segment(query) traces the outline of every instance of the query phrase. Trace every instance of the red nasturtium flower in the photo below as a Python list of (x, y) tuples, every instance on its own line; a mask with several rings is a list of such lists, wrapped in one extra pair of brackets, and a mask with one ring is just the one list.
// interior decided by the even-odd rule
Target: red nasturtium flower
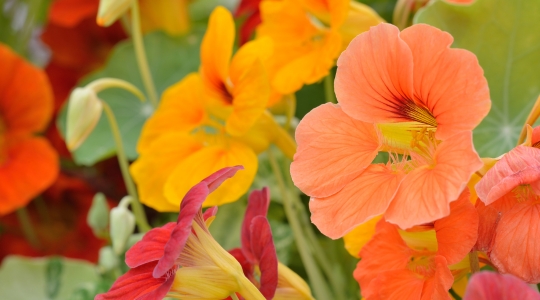
[(481, 220), (480, 235), (476, 248), (487, 253), (492, 262), (501, 273), (510, 273), (527, 282), (534, 283), (540, 283), (540, 240), (536, 237), (540, 236), (540, 150), (538, 146), (540, 142), (540, 127), (536, 127), (532, 135), (531, 147), (524, 145), (518, 146), (506, 154), (487, 172), (476, 186), (476, 190), (480, 200), (477, 205)]
[(179, 218), (177, 222), (172, 222), (150, 231), (126, 253), (126, 263), (131, 269), (117, 280), (108, 292), (97, 296), (96, 300), (115, 299), (161, 299), (167, 297), (182, 299), (190, 298), (203, 299), (222, 299), (228, 297), (232, 292), (237, 292), (248, 299), (265, 299), (258, 290), (243, 274), (242, 268), (235, 258), (219, 246), (208, 231), (207, 224), (213, 220), (217, 207), (211, 208), (202, 214), (202, 204), (208, 195), (217, 188), (221, 183), (234, 175), (242, 166), (223, 168), (204, 179), (190, 190), (181, 202)]
[(246, 17), (239, 30), (239, 44), (242, 45), (249, 41), (249, 40), (255, 31), (256, 27), (261, 23), (260, 9), (259, 7), (262, 0), (241, 0), (235, 12), (235, 17)]
[(475, 274), (471, 277), (463, 300), (512, 300), (516, 299), (525, 300), (540, 300), (540, 293), (534, 290), (525, 283), (514, 276), (506, 274), (505, 275), (484, 271)]
[(466, 189), (460, 196), (458, 200), (451, 203), (451, 214), (432, 223), (414, 227), (406, 231), (400, 230), (397, 226), (382, 220), (377, 224), (375, 236), (360, 251), (361, 260), (358, 264), (354, 274), (360, 285), (362, 294), (366, 299), (396, 299), (450, 299), (448, 292), (454, 281), (454, 277), (459, 278), (468, 272), (469, 265), (467, 255), (474, 245), (477, 237), (478, 217), (473, 205), (469, 202), (469, 193)]
[(2, 68), (0, 75), (0, 215), (4, 215), (24, 206), (36, 196), (53, 183), (58, 174), (58, 156), (46, 139), (35, 135), (46, 128), (51, 116), (53, 105), (52, 93), (48, 80), (43, 72), (25, 61), (6, 46), (0, 44), (0, 64)]
[[(489, 111), (490, 103), (487, 82), (475, 56), (466, 50), (449, 48), (453, 39), (449, 34), (427, 25), (415, 25), (400, 32), (394, 25), (380, 24), (355, 38), (339, 58), (335, 89), (339, 105), (326, 104), (314, 109), (300, 123), (296, 132), (298, 149), (291, 167), (291, 174), (296, 185), (313, 199), (310, 203), (312, 220), (323, 233), (332, 238), (339, 238), (356, 226), (382, 214), (386, 220), (405, 229), (442, 218), (450, 213), (450, 203), (457, 199), (471, 176), (482, 164), (472, 144), (472, 130)], [(390, 162), (386, 164), (370, 164), (380, 151), (390, 153)]]

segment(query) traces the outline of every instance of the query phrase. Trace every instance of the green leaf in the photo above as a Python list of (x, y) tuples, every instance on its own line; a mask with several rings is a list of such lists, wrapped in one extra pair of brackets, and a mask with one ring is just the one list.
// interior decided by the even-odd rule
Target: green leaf
[(95, 266), (87, 262), (64, 258), (30, 258), (19, 256), (9, 256), (3, 260), (0, 270), (0, 299), (7, 300), (32, 299), (54, 300), (69, 299), (72, 294), (82, 286), (89, 283), (97, 282), (99, 279)]
[(474, 132), (475, 147), (481, 156), (496, 157), (508, 151), (515, 146), (525, 119), (540, 93), (540, 32), (536, 29), (540, 27), (540, 1), (514, 0), (510, 1), (494, 0), (478, 0), (470, 5), (459, 5), (437, 0), (417, 13), (414, 23), (427, 23), (452, 34), (455, 40), (453, 47), (467, 49), (476, 54), (488, 80), (492, 102), (492, 108), (489, 114)]
[[(171, 37), (161, 32), (155, 32), (145, 36), (144, 41), (147, 55), (153, 79), (159, 94), (191, 72), (197, 71), (199, 64), (199, 49), (204, 30), (197, 26), (191, 33), (181, 37)], [(118, 122), (126, 152), (129, 159), (137, 158), (136, 145), (143, 125), (154, 110), (149, 102), (142, 103), (133, 95), (126, 91), (119, 89), (111, 89), (100, 93), (99, 97), (110, 105)], [(81, 86), (99, 78), (108, 77), (123, 79), (137, 86), (141, 91), (145, 91), (139, 72), (132, 41), (126, 41), (116, 46), (103, 70), (93, 73), (83, 80)], [(93, 131), (85, 141), (73, 154), (74, 159), (76, 163), (90, 166), (99, 161), (114, 155), (116, 148), (107, 118), (103, 113), (101, 118)], [(59, 118), (59, 125), (65, 133), (65, 122), (66, 112), (65, 107)]]

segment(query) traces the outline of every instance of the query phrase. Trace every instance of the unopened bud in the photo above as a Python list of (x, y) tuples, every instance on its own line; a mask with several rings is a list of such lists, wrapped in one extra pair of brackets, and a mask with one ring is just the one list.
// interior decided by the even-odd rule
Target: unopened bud
[(106, 231), (109, 223), (109, 207), (106, 200), (105, 196), (101, 193), (97, 193), (94, 197), (90, 208), (87, 217), (87, 223), (92, 229), (95, 235), (99, 237), (102, 237)]
[(92, 132), (99, 120), (104, 106), (94, 90), (86, 87), (83, 88), (76, 88), (71, 94), (69, 99), (67, 112), (66, 139), (67, 147), (72, 151), (78, 148), (90, 134)]
[(127, 205), (131, 202), (131, 196), (125, 196), (121, 201), (119, 205), (111, 210), (110, 215), (110, 237), (112, 242), (112, 246), (115, 253), (119, 255), (123, 253), (126, 247), (126, 245), (135, 228), (135, 218), (133, 214), (127, 209)]
[(112, 248), (108, 246), (104, 247), (99, 250), (99, 266), (103, 268), (104, 271), (108, 271), (113, 269), (117, 266), (119, 262), (118, 257), (114, 252)]
[(123, 15), (131, 6), (134, 0), (100, 0), (99, 5), (97, 17), (97, 24), (104, 27), (107, 27), (111, 25)]

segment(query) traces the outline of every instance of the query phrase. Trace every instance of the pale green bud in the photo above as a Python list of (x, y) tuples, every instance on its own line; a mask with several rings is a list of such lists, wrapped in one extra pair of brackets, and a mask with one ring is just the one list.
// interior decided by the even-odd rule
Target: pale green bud
[(87, 216), (87, 223), (92, 229), (95, 235), (99, 237), (102, 237), (108, 226), (109, 222), (109, 207), (107, 203), (106, 197), (101, 193), (97, 193), (94, 197), (92, 203)]
[(78, 148), (90, 134), (92, 132), (99, 120), (104, 106), (94, 90), (90, 88), (84, 87), (82, 88), (76, 88), (71, 94), (69, 99), (67, 112), (66, 139), (67, 147), (72, 151)]
[(108, 246), (101, 248), (99, 251), (99, 265), (104, 271), (108, 271), (113, 269), (118, 266), (119, 262), (118, 256), (114, 253), (113, 249), (109, 246)]
[(125, 196), (121, 201), (119, 205), (111, 210), (110, 215), (110, 237), (112, 242), (112, 246), (115, 253), (119, 255), (123, 253), (126, 247), (126, 245), (135, 228), (135, 218), (133, 214), (127, 209), (127, 205), (131, 202), (131, 196)]
[(98, 12), (97, 17), (97, 24), (104, 27), (107, 27), (111, 25), (123, 15), (124, 15), (131, 6), (134, 0), (100, 0)]

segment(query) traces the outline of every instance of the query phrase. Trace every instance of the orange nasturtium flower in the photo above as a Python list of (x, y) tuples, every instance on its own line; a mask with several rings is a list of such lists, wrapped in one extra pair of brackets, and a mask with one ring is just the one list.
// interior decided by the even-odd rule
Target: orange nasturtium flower
[(234, 23), (231, 14), (222, 7), (217, 7), (211, 15), (208, 28), (201, 47), (201, 63), (200, 72), (189, 74), (182, 80), (165, 91), (159, 107), (144, 127), (138, 144), (139, 158), (132, 166), (131, 171), (138, 186), (142, 202), (160, 211), (177, 211), (178, 202), (191, 186), (216, 170), (232, 165), (243, 165), (246, 170), (224, 184), (205, 201), (204, 206), (220, 205), (234, 201), (246, 193), (254, 178), (258, 166), (257, 153), (264, 151), (273, 142), (291, 158), (295, 150), (294, 142), (265, 109), (270, 93), (269, 82), (261, 61), (271, 49), (271, 42), (266, 39), (249, 42), (239, 49), (231, 60), (234, 38)]
[[(405, 229), (442, 218), (450, 213), (450, 203), (458, 198), (471, 176), (482, 164), (472, 144), (472, 130), (489, 111), (490, 105), (488, 86), (475, 56), (466, 50), (449, 48), (453, 39), (449, 34), (427, 25), (415, 25), (400, 32), (395, 26), (383, 23), (356, 37), (339, 58), (335, 89), (339, 105), (326, 104), (312, 110), (300, 123), (296, 132), (298, 149), (291, 167), (291, 175), (296, 185), (312, 198), (310, 204), (312, 219), (322, 233), (332, 238), (339, 238), (355, 227), (379, 215), (384, 215), (385, 220)], [(379, 152), (389, 152), (390, 160), (387, 164), (370, 164)]]
[(7, 47), (0, 43), (0, 64), (2, 68), (0, 75), (0, 216), (9, 213), (25, 205), (54, 182), (58, 174), (58, 156), (45, 138), (35, 135), (45, 129), (51, 117), (53, 106), (53, 98), (51, 88), (44, 72), (28, 63)]
[(375, 235), (360, 251), (361, 260), (358, 264), (354, 274), (361, 287), (362, 296), (367, 299), (412, 299), (450, 299), (448, 292), (455, 279), (458, 280), (469, 272), (469, 263), (467, 255), (476, 242), (478, 225), (478, 216), (474, 207), (469, 200), (469, 191), (466, 189), (457, 200), (451, 203), (451, 211), (450, 215), (435, 222), (414, 227), (408, 230), (401, 230), (396, 226), (381, 219), (377, 225)]
[(352, 39), (356, 35), (384, 21), (368, 6), (351, 0), (265, 0), (260, 3), (260, 14), (262, 21), (257, 30), (257, 38), (269, 37), (274, 41), (275, 50), (269, 63), (269, 67), (271, 71), (272, 87), (282, 94), (290, 94), (300, 89), (302, 85), (314, 83), (326, 76), (335, 64), (335, 60)]

